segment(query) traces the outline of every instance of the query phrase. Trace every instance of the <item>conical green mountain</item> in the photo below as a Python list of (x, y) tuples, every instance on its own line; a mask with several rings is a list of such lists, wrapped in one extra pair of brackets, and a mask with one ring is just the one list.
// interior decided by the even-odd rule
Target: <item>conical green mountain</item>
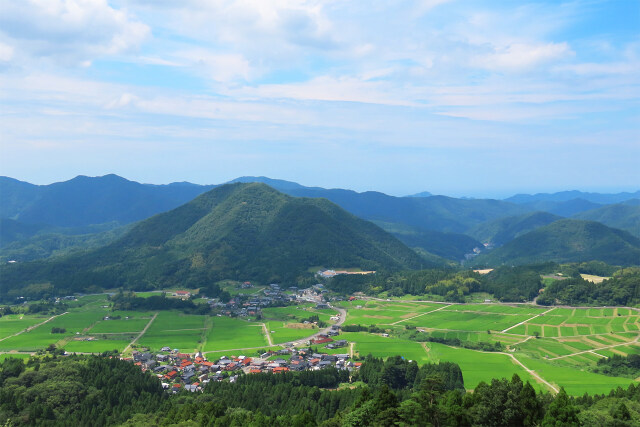
[(487, 265), (516, 264), (528, 264), (551, 261), (558, 262), (579, 262), (597, 260), (616, 265), (640, 265), (640, 240), (625, 231), (608, 227), (598, 222), (567, 219), (563, 219), (539, 228), (520, 236), (500, 247), (477, 257), (473, 263)]
[(291, 281), (308, 274), (309, 268), (316, 266), (371, 269), (393, 269), (418, 267), (426, 263), (412, 250), (374, 224), (360, 219), (327, 200), (289, 197), (261, 183), (238, 184), (220, 186), (173, 210), (139, 222), (124, 236), (111, 244), (85, 254), (47, 262), (35, 262), (3, 267), (3, 286), (49, 281), (59, 288), (72, 291), (84, 289), (93, 284), (105, 289), (121, 286), (137, 289), (161, 287), (175, 285), (196, 286), (222, 279), (273, 281)]

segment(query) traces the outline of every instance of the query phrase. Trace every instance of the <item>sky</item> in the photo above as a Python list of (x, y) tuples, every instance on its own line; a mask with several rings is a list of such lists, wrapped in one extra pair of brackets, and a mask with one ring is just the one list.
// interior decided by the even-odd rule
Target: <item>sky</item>
[(9, 0), (0, 2), (0, 174), (42, 185), (81, 175), (95, 176), (114, 173), (135, 181), (160, 184), (170, 182), (221, 183), (239, 176), (260, 175), (295, 181), (303, 185), (381, 191), (398, 196), (425, 191), (456, 196), (501, 197), (516, 193), (570, 190), (613, 192), (640, 189), (640, 0), (529, 1), (525, 0), (240, 0)]

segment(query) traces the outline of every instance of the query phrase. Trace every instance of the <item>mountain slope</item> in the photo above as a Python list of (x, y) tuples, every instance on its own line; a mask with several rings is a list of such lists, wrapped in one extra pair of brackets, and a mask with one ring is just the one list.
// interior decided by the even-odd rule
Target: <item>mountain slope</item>
[(148, 185), (126, 180), (116, 175), (106, 175), (101, 177), (93, 177), (79, 176), (68, 181), (39, 186), (0, 176), (0, 195), (1, 217), (15, 219), (27, 224), (45, 224), (66, 227), (75, 227), (116, 221), (122, 225), (147, 218), (154, 214), (174, 208), (190, 200), (213, 187), (185, 183), (175, 183), (167, 185)]
[(640, 240), (627, 232), (605, 226), (597, 222), (568, 219), (563, 219), (525, 234), (485, 254), (479, 255), (473, 262), (477, 265), (528, 264), (551, 261), (558, 262), (579, 262), (597, 260), (616, 265), (640, 265)]
[(306, 187), (286, 181), (274, 180), (263, 177), (241, 177), (242, 182), (265, 182), (282, 192), (296, 197), (325, 198), (340, 206), (358, 217), (372, 221), (379, 221), (388, 223), (401, 224), (420, 229), (459, 233), (463, 233), (472, 226), (492, 219), (529, 212), (530, 208), (498, 200), (484, 199), (471, 200), (451, 198), (444, 196), (416, 197), (396, 197), (373, 191), (359, 193), (351, 190), (337, 189), (326, 189), (315, 187)]
[(263, 184), (238, 184), (220, 186), (175, 209), (140, 222), (121, 238), (109, 245), (81, 256), (73, 256), (64, 259), (4, 266), (2, 272), (2, 286), (49, 281), (59, 288), (71, 290), (83, 289), (89, 284), (107, 288), (122, 286), (139, 289), (176, 285), (197, 286), (225, 278), (246, 280), (295, 282), (298, 277), (307, 276), (309, 267), (320, 266), (345, 268), (382, 269), (414, 268), (426, 263), (414, 252), (374, 224), (357, 218), (332, 203), (322, 199), (291, 198)]
[(378, 221), (372, 221), (409, 247), (415, 249), (421, 249), (420, 253), (426, 253), (447, 259), (447, 260), (460, 261), (464, 259), (466, 254), (472, 253), (474, 248), (483, 246), (480, 242), (473, 238), (465, 234), (442, 232), (430, 230), (423, 230), (400, 224), (387, 223)]
[(534, 212), (521, 215), (506, 217), (480, 224), (471, 229), (466, 233), (484, 243), (490, 243), (496, 246), (500, 246), (517, 237), (540, 227), (561, 219), (561, 217), (547, 212)]
[(635, 236), (640, 238), (640, 205), (631, 204), (619, 204), (609, 205), (596, 209), (577, 214), (573, 218), (577, 219), (597, 221), (602, 223), (610, 227), (618, 228), (629, 232)]

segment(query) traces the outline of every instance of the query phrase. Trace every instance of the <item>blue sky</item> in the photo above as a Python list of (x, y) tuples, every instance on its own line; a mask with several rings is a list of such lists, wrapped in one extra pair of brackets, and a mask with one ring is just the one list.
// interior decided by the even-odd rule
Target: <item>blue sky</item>
[(565, 190), (612, 191), (640, 189), (640, 2), (636, 0), (515, 1), (455, 0), (377, 1), (321, 0), (182, 0), (13, 0), (0, 2), (0, 174), (36, 183), (51, 183), (82, 174), (91, 176), (115, 173), (140, 182), (163, 183), (175, 181), (218, 183), (243, 175), (264, 175), (317, 186), (375, 190), (400, 195), (427, 190), (439, 194), (500, 197), (515, 193)]

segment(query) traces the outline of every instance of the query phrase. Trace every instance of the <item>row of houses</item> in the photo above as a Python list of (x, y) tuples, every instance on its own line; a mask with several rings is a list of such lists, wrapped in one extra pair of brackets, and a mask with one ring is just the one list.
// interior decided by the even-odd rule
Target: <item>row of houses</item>
[[(132, 362), (143, 370), (152, 372), (161, 380), (163, 388), (169, 392), (175, 393), (182, 390), (194, 392), (201, 391), (210, 381), (221, 381), (226, 380), (234, 382), (239, 374), (273, 373), (292, 372), (308, 370), (318, 370), (330, 367), (350, 370), (357, 369), (362, 365), (358, 362), (352, 362), (349, 354), (334, 354), (320, 353), (308, 348), (299, 349), (293, 348), (286, 348), (276, 352), (270, 351), (254, 358), (242, 355), (231, 357), (224, 356), (214, 361), (210, 361), (200, 352), (193, 354), (180, 353), (177, 349), (172, 350), (168, 347), (164, 347), (163, 352), (157, 353), (134, 351), (131, 358), (124, 359)], [(343, 340), (345, 347), (347, 342)]]

